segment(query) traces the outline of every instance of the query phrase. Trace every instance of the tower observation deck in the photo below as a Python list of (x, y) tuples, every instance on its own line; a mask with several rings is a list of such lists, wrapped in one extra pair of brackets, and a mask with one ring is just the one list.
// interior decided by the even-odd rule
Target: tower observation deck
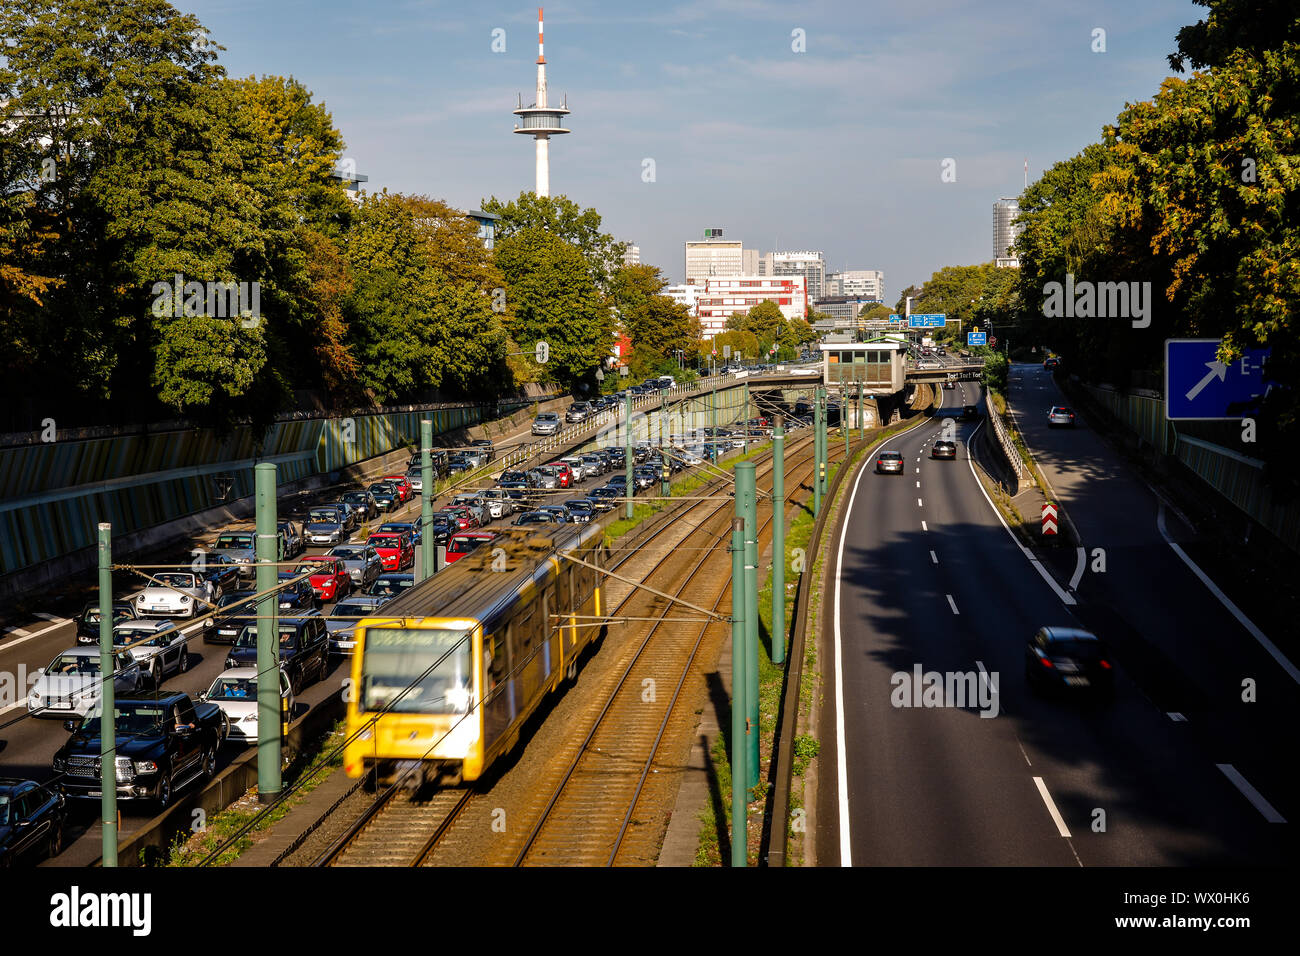
[(539, 55), (537, 61), (537, 84), (535, 102), (526, 108), (522, 103), (522, 93), (519, 97), (519, 107), (512, 112), (519, 118), (515, 125), (514, 133), (533, 136), (536, 144), (536, 195), (544, 197), (549, 196), (549, 136), (572, 132), (563, 126), (563, 119), (569, 112), (566, 97), (558, 107), (548, 105), (543, 40), (543, 11), (539, 6)]

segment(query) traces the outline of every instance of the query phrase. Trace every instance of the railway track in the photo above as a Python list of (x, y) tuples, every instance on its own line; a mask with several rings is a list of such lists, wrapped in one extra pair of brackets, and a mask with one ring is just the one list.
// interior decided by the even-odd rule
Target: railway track
[[(679, 625), (663, 618), (680, 617), (680, 608), (638, 590), (627, 596), (612, 616), (647, 604), (656, 616), (605, 703), (560, 784), (542, 810), (514, 860), (515, 864), (645, 863), (641, 853), (619, 856), (648, 780), (657, 775), (654, 761), (673, 718), (686, 719), (678, 704), (696, 658), (712, 632), (729, 631), (725, 624)], [(440, 789), (421, 800), (395, 786), (380, 794), (366, 810), (312, 865), (319, 866), (417, 866), (425, 864), (477, 794), (473, 787)], [(728, 527), (733, 507), (729, 500), (702, 500), (663, 520), (624, 554), (616, 552), (610, 570), (618, 570), (675, 527), (691, 526), (688, 538), (710, 540), (677, 585), (676, 596), (716, 610), (729, 593)], [(811, 431), (787, 443), (787, 487), (793, 489), (813, 479)], [(628, 705), (633, 697), (639, 702), (646, 678), (655, 682), (653, 713)], [(769, 489), (773, 463), (770, 453), (757, 461), (759, 485)], [(666, 548), (645, 579), (652, 578), (673, 560), (673, 549)], [(719, 554), (727, 557), (727, 571), (724, 575), (709, 567)], [(603, 740), (619, 741), (620, 756)], [(759, 534), (770, 526), (770, 513)]]

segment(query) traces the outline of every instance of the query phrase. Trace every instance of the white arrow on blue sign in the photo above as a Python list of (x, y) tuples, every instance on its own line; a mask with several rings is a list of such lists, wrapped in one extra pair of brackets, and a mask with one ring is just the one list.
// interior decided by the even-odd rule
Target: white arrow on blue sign
[(1166, 417), (1170, 420), (1238, 420), (1253, 412), (1256, 400), (1266, 394), (1268, 387), (1264, 381), (1264, 370), (1270, 353), (1270, 349), (1250, 349), (1230, 364), (1220, 361), (1217, 354), (1221, 340), (1205, 339), (1167, 339), (1165, 345), (1165, 381)]
[(946, 314), (913, 314), (908, 317), (908, 324), (909, 328), (943, 327), (946, 323)]
[(987, 345), (987, 332), (967, 332), (967, 346), (983, 346)]

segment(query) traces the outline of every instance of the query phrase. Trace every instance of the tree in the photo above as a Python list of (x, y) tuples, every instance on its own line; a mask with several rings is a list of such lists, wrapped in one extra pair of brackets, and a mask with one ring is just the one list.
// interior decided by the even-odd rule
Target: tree
[(720, 358), (724, 356), (724, 348), (729, 345), (732, 350), (732, 358), (742, 357), (756, 360), (759, 356), (760, 344), (756, 336), (752, 332), (731, 330), (715, 335), (712, 342)]
[(495, 260), (507, 281), (515, 313), (509, 329), (512, 339), (527, 349), (542, 339), (550, 345), (550, 360), (543, 375), (570, 388), (580, 385), (591, 387), (597, 369), (609, 354), (614, 340), (612, 315), (598, 292), (580, 248), (541, 228), (531, 226), (496, 241)]
[(1225, 64), (1234, 51), (1242, 50), (1258, 60), (1267, 51), (1280, 51), (1285, 41), (1300, 42), (1300, 21), (1294, 0), (1193, 0), (1197, 4), (1210, 9), (1209, 17), (1194, 24), (1183, 27), (1177, 35), (1177, 51), (1168, 57), (1171, 68), (1181, 74), (1189, 63), (1194, 69), (1215, 68)]
[(517, 201), (503, 202), (495, 197), (482, 201), (481, 210), (501, 216), (496, 229), (497, 240), (507, 239), (527, 229), (543, 230), (575, 246), (582, 255), (592, 279), (600, 290), (605, 291), (612, 276), (621, 265), (628, 244), (615, 241), (612, 236), (600, 231), (601, 217), (594, 209), (583, 209), (566, 197), (539, 197), (533, 191), (522, 192)]

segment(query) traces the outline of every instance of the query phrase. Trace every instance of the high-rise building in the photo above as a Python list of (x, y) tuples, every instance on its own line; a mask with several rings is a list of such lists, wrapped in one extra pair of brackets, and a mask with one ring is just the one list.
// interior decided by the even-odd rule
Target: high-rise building
[(796, 252), (777, 252), (769, 253), (761, 257), (758, 275), (774, 277), (780, 276), (799, 275), (804, 277), (806, 290), (810, 299), (815, 299), (825, 294), (825, 267), (823, 254), (819, 251), (800, 251)]
[(1023, 231), (1024, 226), (1013, 222), (1019, 214), (1018, 199), (1003, 197), (993, 205), (994, 243), (994, 259), (997, 266), (1018, 266), (1019, 264), (1012, 246), (1016, 239)]
[(623, 262), (624, 266), (640, 265), (640, 255), (639, 246), (628, 244), (624, 253)]
[(685, 242), (685, 284), (703, 285), (709, 277), (741, 275), (743, 268), (743, 246), (740, 241), (723, 239), (721, 228), (705, 229), (705, 239)]
[(742, 273), (746, 275), (757, 275), (758, 271), (760, 255), (758, 249), (742, 249)]
[(746, 312), (763, 301), (776, 302), (786, 320), (805, 317), (808, 298), (803, 276), (788, 276), (766, 277), (742, 275), (707, 279), (697, 299), (697, 311), (702, 331), (702, 337), (707, 340), (724, 331), (727, 318), (738, 312)]
[(830, 273), (826, 276), (825, 293), (826, 297), (839, 296), (884, 301), (883, 273), (878, 270), (845, 270), (840, 272)]

